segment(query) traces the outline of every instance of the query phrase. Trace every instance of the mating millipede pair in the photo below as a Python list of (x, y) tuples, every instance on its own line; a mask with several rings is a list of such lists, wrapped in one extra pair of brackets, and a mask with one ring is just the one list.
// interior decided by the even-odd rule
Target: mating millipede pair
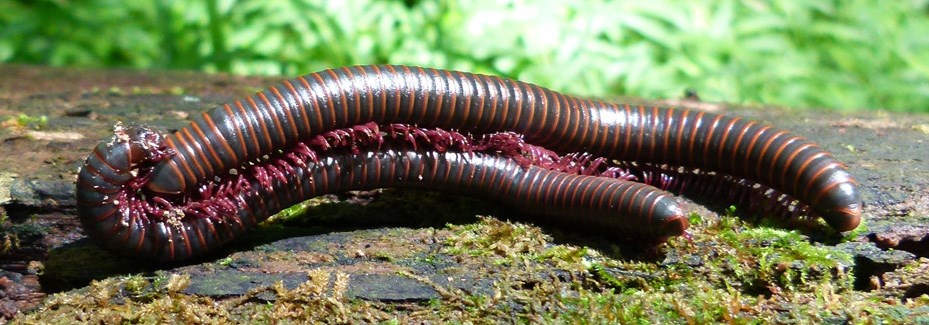
[[(516, 132), (528, 142), (560, 153), (585, 152), (610, 159), (702, 169), (758, 182), (794, 197), (838, 231), (853, 230), (860, 222), (861, 202), (856, 182), (841, 163), (809, 140), (758, 122), (709, 113), (665, 108), (644, 108), (568, 96), (535, 85), (502, 78), (451, 71), (399, 66), (357, 66), (322, 71), (287, 81), (249, 97), (207, 111), (184, 128), (164, 137), (143, 128), (123, 129), (113, 141), (98, 145), (79, 173), (78, 192), (79, 215), (87, 233), (115, 251), (167, 261), (187, 259), (213, 249), (291, 203), (330, 192), (374, 187), (411, 186), (459, 192), (498, 199), (500, 188), (519, 193), (506, 203), (520, 210), (557, 218), (580, 217), (588, 226), (606, 232), (622, 231), (656, 237), (680, 235), (687, 226), (686, 218), (663, 191), (611, 178), (563, 173), (523, 164), (504, 153), (470, 153), (393, 144), (352, 154), (334, 151), (303, 163), (254, 169), (243, 168), (250, 163), (294, 156), (290, 151), (322, 133), (372, 122), (379, 124), (402, 123), (424, 128), (442, 128), (477, 134)], [(238, 171), (272, 171), (276, 176), (250, 179)], [(173, 206), (199, 206), (204, 216), (187, 215)], [(221, 192), (230, 197), (211, 206), (203, 206)], [(234, 182), (250, 191), (232, 194)], [(190, 202), (191, 193), (199, 191), (202, 202)], [(220, 185), (217, 180), (236, 178)]]

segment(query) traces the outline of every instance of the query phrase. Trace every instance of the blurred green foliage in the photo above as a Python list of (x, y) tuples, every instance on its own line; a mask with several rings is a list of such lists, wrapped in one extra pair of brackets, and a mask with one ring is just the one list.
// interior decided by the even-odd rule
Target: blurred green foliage
[(925, 0), (820, 0), (798, 1), (750, 0), (645, 1), (503, 0), (420, 1), (416, 0), (281, 0), (131, 1), (109, 0), (2, 0), (0, 6), (0, 61), (57, 65), (186, 69), (252, 74), (295, 76), (333, 66), (376, 63), (412, 64), (496, 74), (532, 82), (570, 93), (594, 96), (628, 95), (655, 98), (679, 98), (687, 88), (696, 89), (703, 100), (846, 109), (869, 108), (929, 112), (929, 2)]

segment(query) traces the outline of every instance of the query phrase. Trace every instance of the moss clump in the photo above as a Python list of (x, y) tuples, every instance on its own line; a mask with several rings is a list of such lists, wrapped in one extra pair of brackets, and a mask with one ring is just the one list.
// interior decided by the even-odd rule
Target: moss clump
[(548, 235), (542, 233), (539, 228), (521, 224), (515, 224), (501, 221), (493, 218), (481, 217), (479, 223), (460, 226), (450, 226), (454, 234), (446, 240), (446, 252), (453, 255), (466, 254), (475, 257), (484, 257), (493, 256), (497, 258), (500, 263), (509, 262), (526, 254), (537, 255), (542, 252), (546, 245), (551, 239)]
[[(633, 260), (601, 254), (597, 249), (555, 243), (537, 227), (482, 217), (475, 224), (451, 225), (442, 230), (425, 229), (417, 242), (427, 238), (436, 246), (423, 245), (419, 250), (428, 249), (432, 254), (389, 254), (386, 260), (374, 258), (366, 263), (390, 263), (399, 273), (435, 288), (441, 298), (424, 301), (396, 302), (367, 301), (347, 297), (352, 277), (337, 265), (307, 270), (307, 281), (289, 290), (281, 283), (259, 288), (239, 297), (209, 298), (184, 294), (187, 276), (179, 275), (117, 277), (95, 282), (85, 288), (50, 297), (40, 309), (16, 320), (26, 323), (94, 322), (245, 323), (301, 322), (468, 323), (532, 322), (541, 323), (871, 323), (902, 323), (929, 320), (929, 299), (925, 295), (904, 300), (890, 298), (880, 293), (852, 291), (850, 274), (845, 270), (851, 258), (830, 247), (814, 244), (798, 232), (750, 226), (734, 217), (693, 218), (692, 240), (674, 239), (664, 246), (661, 260)], [(460, 278), (465, 274), (491, 280), (485, 290), (468, 291), (434, 283), (436, 278), (408, 266), (415, 260), (441, 257), (455, 262), (441, 275)], [(380, 240), (359, 231), (350, 238), (381, 244), (382, 238), (397, 237), (393, 242), (409, 240), (412, 229), (402, 234), (381, 233)], [(356, 250), (356, 245), (343, 245), (346, 252)], [(217, 269), (230, 262), (220, 261)]]
[(25, 245), (40, 240), (49, 230), (44, 226), (30, 222), (17, 224), (10, 221), (8, 216), (4, 213), (0, 213), (0, 254), (6, 254), (18, 249)]
[(211, 299), (187, 295), (180, 292), (189, 284), (189, 276), (173, 275), (161, 280), (150, 280), (137, 276), (107, 279), (100, 281), (93, 281), (88, 287), (71, 292), (52, 295), (37, 311), (17, 320), (26, 323), (104, 323), (108, 324), (123, 323), (195, 323), (218, 322), (229, 317), (224, 310), (214, 307)]
[(48, 118), (46, 115), (32, 116), (25, 114), (21, 113), (15, 117), (12, 117), (1, 123), (3, 126), (19, 130), (29, 129), (36, 130), (40, 130), (45, 129), (48, 125)]
[(809, 239), (797, 232), (765, 227), (749, 228), (741, 221), (734, 217), (724, 217), (706, 229), (706, 237), (700, 236), (697, 241), (709, 248), (701, 252), (707, 267), (699, 270), (700, 273), (711, 274), (711, 278), (749, 293), (769, 295), (775, 291), (788, 290), (813, 291), (819, 285), (830, 283), (840, 290), (850, 290), (854, 279), (849, 270), (853, 264), (852, 257), (848, 254), (830, 247), (811, 243)]

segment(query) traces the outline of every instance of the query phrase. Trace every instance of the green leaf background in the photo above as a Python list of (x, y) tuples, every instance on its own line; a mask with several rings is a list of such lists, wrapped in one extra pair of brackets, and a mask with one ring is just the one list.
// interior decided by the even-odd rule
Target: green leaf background
[(495, 74), (528, 81), (569, 93), (597, 97), (632, 96), (651, 98), (678, 98), (688, 89), (697, 90), (702, 100), (844, 110), (869, 109), (929, 112), (929, 0), (821, 0), (799, 1), (747, 0), (646, 1), (414, 0), (284, 0), (128, 1), (106, 0), (0, 0), (0, 62), (63, 66), (186, 69), (256, 75), (295, 76), (335, 66), (382, 63), (409, 64)]

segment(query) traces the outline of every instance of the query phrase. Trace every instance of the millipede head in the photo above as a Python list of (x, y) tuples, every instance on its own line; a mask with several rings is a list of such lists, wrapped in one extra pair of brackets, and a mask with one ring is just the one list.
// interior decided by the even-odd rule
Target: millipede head
[(861, 221), (862, 207), (861, 199), (856, 184), (849, 182), (843, 182), (825, 191), (819, 200), (813, 207), (825, 220), (832, 228), (838, 231), (849, 231), (857, 228)]

